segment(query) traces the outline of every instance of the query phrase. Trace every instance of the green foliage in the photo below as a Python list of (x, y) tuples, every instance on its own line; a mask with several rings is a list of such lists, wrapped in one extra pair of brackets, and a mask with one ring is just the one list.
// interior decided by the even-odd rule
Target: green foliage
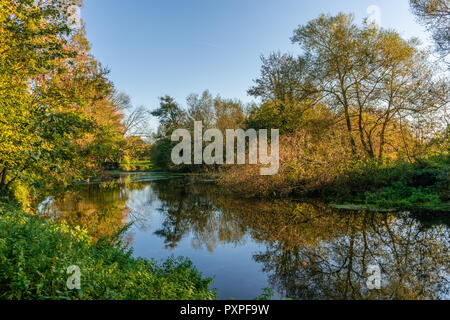
[(367, 204), (374, 204), (380, 207), (387, 208), (404, 208), (406, 209), (416, 207), (426, 207), (431, 209), (435, 207), (439, 207), (442, 203), (438, 194), (434, 193), (428, 188), (418, 187), (418, 188), (407, 186), (401, 182), (397, 182), (388, 187), (384, 187), (375, 193), (366, 192), (364, 202)]
[(171, 134), (174, 129), (178, 128), (183, 121), (185, 114), (176, 101), (172, 97), (168, 96), (160, 97), (160, 107), (152, 112), (151, 115), (158, 118), (161, 124), (160, 131), (158, 135), (162, 136)]
[(305, 107), (295, 103), (287, 103), (280, 101), (271, 101), (261, 105), (259, 108), (253, 108), (250, 113), (247, 123), (247, 128), (260, 129), (279, 129), (281, 134), (292, 133), (298, 130), (298, 127), (301, 122)]
[(156, 166), (164, 170), (168, 170), (174, 167), (171, 160), (171, 152), (176, 143), (172, 142), (169, 138), (159, 138), (152, 147), (151, 158), (151, 162)]
[(256, 300), (272, 300), (275, 294), (275, 293), (273, 289), (269, 287), (265, 287), (263, 290), (263, 293), (259, 296), (254, 299)]
[(450, 168), (448, 155), (435, 156), (412, 163), (401, 161), (380, 163), (371, 161), (359, 163), (348, 169), (344, 175), (335, 183), (327, 187), (323, 192), (332, 200), (342, 199), (346, 202), (354, 202), (377, 206), (383, 208), (389, 208), (410, 209), (419, 208), (431, 210), (440, 210), (448, 206), (444, 203), (449, 202), (450, 188), (450, 181), (449, 176)]
[(106, 77), (107, 73), (89, 52), (89, 44), (86, 39), (84, 29), (76, 31), (67, 28), (66, 8), (72, 4), (80, 4), (79, 0), (40, 1), (22, 0), (18, 1), (0, 0), (0, 188), (12, 188), (15, 182), (40, 184), (47, 187), (57, 184), (65, 184), (84, 178), (98, 170), (107, 163), (118, 163), (121, 159), (125, 145), (124, 129), (121, 123), (123, 115), (112, 100), (113, 86)]
[(135, 168), (132, 164), (131, 166), (130, 158), (128, 156), (124, 156), (123, 161), (121, 164), (121, 168), (125, 171), (134, 171), (135, 169)]
[(151, 161), (130, 161), (129, 157), (124, 157), (123, 161), (120, 165), (121, 169), (128, 172), (137, 171), (141, 172), (144, 171), (154, 171), (158, 167), (153, 166), (153, 165)]
[[(0, 299), (68, 299), (72, 300), (109, 299), (214, 299), (216, 294), (208, 289), (212, 279), (202, 277), (189, 260), (171, 258), (159, 264), (155, 260), (134, 259), (117, 237), (110, 239), (103, 239), (95, 243), (91, 241), (86, 231), (78, 228), (72, 229), (66, 225), (46, 222), (37, 217), (26, 214), (15, 205), (1, 204), (0, 209)], [(67, 277), (67, 268), (72, 265), (78, 265), (81, 270), (81, 290), (69, 290), (66, 285)]]

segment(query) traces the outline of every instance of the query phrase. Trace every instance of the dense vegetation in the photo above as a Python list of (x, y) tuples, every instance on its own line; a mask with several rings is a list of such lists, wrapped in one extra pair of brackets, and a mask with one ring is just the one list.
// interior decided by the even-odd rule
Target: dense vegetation
[[(160, 107), (150, 113), (144, 107), (134, 108), (128, 96), (118, 91), (108, 78), (108, 71), (92, 56), (84, 28), (70, 29), (67, 13), (68, 6), (81, 4), (81, 0), (0, 0), (0, 195), (0, 298), (46, 298), (119, 299), (123, 298), (180, 299), (210, 298), (214, 296), (208, 289), (209, 279), (205, 279), (185, 260), (171, 260), (161, 265), (131, 257), (118, 243), (103, 239), (98, 242), (84, 231), (70, 229), (62, 224), (46, 223), (31, 215), (30, 203), (51, 188), (70, 185), (112, 169), (139, 170), (203, 171), (220, 175), (219, 184), (242, 196), (319, 196), (334, 203), (390, 208), (449, 211), (449, 137), (448, 112), (449, 90), (448, 73), (439, 62), (431, 62), (431, 53), (422, 49), (416, 39), (405, 40), (395, 30), (387, 30), (366, 22), (358, 25), (350, 14), (322, 15), (295, 30), (291, 39), (303, 52), (298, 56), (278, 52), (262, 58), (261, 75), (247, 92), (258, 101), (247, 106), (238, 100), (212, 96), (208, 91), (188, 96), (186, 109), (169, 96), (160, 97)], [(194, 121), (202, 121), (204, 129), (280, 129), (280, 172), (274, 176), (260, 176), (258, 166), (194, 165), (175, 166), (171, 160), (171, 135), (177, 127), (192, 130)], [(439, 52), (445, 57), (449, 47), (448, 26), (449, 8), (443, 0), (411, 0), (413, 10), (432, 33)], [(67, 264), (76, 264), (86, 270), (86, 284), (81, 291), (68, 291), (65, 286)], [(160, 126), (152, 136), (145, 127), (150, 115), (159, 118)]]
[[(209, 289), (210, 279), (203, 279), (188, 260), (171, 259), (161, 264), (134, 258), (113, 238), (97, 239), (83, 230), (76, 230), (59, 223), (45, 222), (31, 214), (30, 202), (51, 188), (65, 186), (96, 175), (106, 169), (117, 169), (121, 163), (146, 158), (150, 146), (141, 138), (147, 136), (142, 127), (148, 113), (142, 108), (133, 108), (127, 95), (118, 92), (107, 77), (108, 71), (91, 55), (84, 28), (74, 29), (69, 27), (68, 6), (81, 4), (79, 0), (18, 1), (0, 0), (0, 299), (209, 299), (215, 296)], [(69, 290), (66, 286), (66, 268), (71, 265), (78, 265), (82, 271), (82, 290)]]
[[(352, 15), (340, 14), (335, 16), (323, 15), (294, 30), (292, 42), (299, 45), (303, 53), (298, 57), (277, 52), (262, 58), (261, 75), (247, 92), (261, 102), (245, 106), (238, 101), (213, 98), (207, 90), (201, 96), (193, 95), (187, 98), (187, 108), (180, 107), (170, 96), (162, 97), (160, 108), (152, 112), (161, 123), (152, 152), (153, 160), (159, 167), (171, 170), (221, 172), (220, 184), (235, 193), (245, 197), (272, 196), (320, 196), (333, 202), (344, 203), (356, 203), (365, 206), (403, 209), (422, 208), (433, 210), (448, 211), (449, 190), (449, 134), (448, 117), (449, 85), (445, 65), (431, 62), (431, 53), (421, 48), (417, 39), (405, 40), (395, 31), (381, 28), (371, 23), (356, 24)], [(193, 132), (193, 120), (203, 122), (205, 128), (219, 128), (225, 136), (225, 129), (280, 129), (280, 172), (274, 176), (259, 176), (260, 168), (252, 165), (236, 166), (218, 165), (214, 166), (172, 165), (170, 155), (174, 143), (169, 140), (175, 128), (188, 128)], [(417, 1), (412, 1), (412, 8), (417, 11)], [(441, 5), (438, 10), (449, 10)]]
[(108, 71), (91, 55), (84, 28), (72, 29), (68, 27), (67, 7), (80, 1), (57, 0), (36, 2), (31, 0), (15, 1), (1, 0), (0, 8), (0, 189), (19, 189), (23, 192), (41, 191), (54, 185), (66, 185), (78, 180), (84, 179), (104, 169), (117, 167), (124, 157), (140, 157), (147, 147), (140, 137), (135, 137), (141, 126), (144, 117), (141, 108), (133, 109), (129, 97), (117, 91), (107, 77)]
[[(213, 299), (216, 294), (208, 289), (212, 279), (202, 277), (189, 260), (172, 258), (162, 263), (133, 258), (130, 251), (126, 250), (120, 240), (120, 235), (93, 242), (85, 230), (69, 228), (68, 225), (45, 222), (38, 217), (27, 214), (16, 204), (0, 204), (0, 299), (148, 299)], [(67, 267), (75, 264), (81, 268), (81, 290), (69, 290), (65, 284), (68, 278)]]

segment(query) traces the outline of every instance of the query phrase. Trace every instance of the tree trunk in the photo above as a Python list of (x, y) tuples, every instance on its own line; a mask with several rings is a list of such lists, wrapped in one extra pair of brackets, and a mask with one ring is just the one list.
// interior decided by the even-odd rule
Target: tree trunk
[(385, 135), (387, 124), (387, 118), (383, 124), (382, 129), (380, 133), (380, 140), (379, 155), (378, 157), (380, 161), (383, 159), (384, 155), (385, 137)]
[(346, 121), (347, 128), (349, 136), (349, 140), (351, 145), (353, 155), (356, 155), (356, 145), (355, 141), (353, 137), (352, 127), (350, 115), (349, 110), (349, 105), (347, 97), (347, 93), (344, 87), (344, 83), (342, 78), (340, 75), (341, 79), (341, 84), (340, 84), (344, 110)]
[(351, 121), (349, 113), (348, 107), (344, 107), (345, 114), (347, 127), (349, 136), (349, 138), (352, 150), (352, 154), (355, 155), (356, 155), (356, 145), (355, 141), (353, 137)]
[(2, 189), (6, 188), (6, 183), (7, 173), (8, 169), (6, 165), (1, 172), (0, 189)]

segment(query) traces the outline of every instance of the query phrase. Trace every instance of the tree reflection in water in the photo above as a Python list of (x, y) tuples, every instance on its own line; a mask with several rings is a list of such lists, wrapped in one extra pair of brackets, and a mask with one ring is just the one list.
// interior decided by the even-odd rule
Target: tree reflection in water
[[(188, 179), (174, 179), (168, 180), (128, 178), (106, 188), (98, 185), (84, 187), (54, 200), (47, 208), (46, 214), (54, 218), (66, 220), (69, 224), (87, 226), (94, 235), (98, 237), (112, 233), (128, 221), (135, 221), (140, 230), (150, 230), (163, 239), (167, 249), (174, 249), (183, 238), (189, 235), (195, 248), (205, 248), (212, 253), (219, 244), (243, 246), (249, 239), (263, 245), (264, 251), (254, 253), (253, 259), (262, 266), (272, 287), (283, 297), (294, 299), (427, 299), (448, 298), (449, 248), (449, 227), (444, 224), (422, 223), (409, 214), (387, 214), (339, 211), (314, 202), (279, 201), (238, 199), (225, 195), (221, 189), (210, 184), (189, 183)], [(378, 290), (367, 290), (367, 269), (370, 264), (379, 266), (382, 273), (382, 288)], [(155, 202), (164, 220), (151, 228), (152, 218)]]
[[(179, 181), (167, 181), (153, 185), (154, 189), (162, 203), (161, 210), (167, 215), (162, 228), (155, 233), (164, 238), (168, 246), (175, 247), (186, 233), (193, 232), (197, 246), (205, 245), (211, 252), (218, 243), (232, 243), (241, 244), (247, 234), (266, 246), (266, 251), (254, 254), (254, 259), (263, 265), (263, 269), (269, 276), (271, 285), (283, 296), (294, 299), (434, 299), (448, 297), (449, 254), (448, 226), (438, 225), (426, 229), (408, 213), (396, 214), (338, 211), (316, 203), (300, 203), (292, 201), (273, 201), (234, 199), (224, 195), (220, 190), (210, 185), (186, 184)], [(378, 290), (367, 290), (367, 270), (369, 265), (378, 265), (382, 273), (382, 288)]]

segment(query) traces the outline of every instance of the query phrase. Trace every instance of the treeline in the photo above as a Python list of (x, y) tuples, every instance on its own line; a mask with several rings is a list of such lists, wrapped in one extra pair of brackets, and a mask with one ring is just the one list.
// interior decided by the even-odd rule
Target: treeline
[(193, 137), (194, 125), (194, 121), (202, 121), (203, 126), (203, 130), (212, 129), (220, 129), (224, 134), (226, 129), (236, 129), (243, 128), (247, 118), (245, 112), (249, 107), (238, 100), (229, 99), (225, 99), (219, 96), (214, 98), (209, 91), (205, 90), (201, 95), (195, 94), (191, 94), (186, 99), (187, 107), (183, 107), (170, 96), (165, 96), (160, 98), (160, 106), (152, 112), (153, 116), (159, 119), (160, 125), (154, 137), (155, 142), (152, 147), (150, 152), (152, 162), (155, 166), (164, 170), (179, 171), (193, 171), (218, 170), (217, 166), (211, 167), (204, 165), (174, 165), (171, 159), (171, 154), (173, 147), (179, 142), (172, 142), (171, 138), (172, 134), (177, 128), (188, 129)]
[[(251, 183), (256, 193), (313, 193), (334, 185), (334, 189), (343, 189), (357, 181), (363, 184), (358, 187), (362, 191), (370, 191), (383, 185), (375, 181), (377, 175), (373, 173), (373, 180), (360, 178), (359, 173), (375, 168), (393, 168), (404, 162), (411, 164), (422, 162), (429, 158), (448, 155), (448, 101), (449, 83), (446, 77), (439, 77), (439, 69), (430, 62), (430, 53), (420, 49), (417, 40), (404, 40), (396, 31), (383, 29), (367, 23), (360, 25), (355, 24), (351, 15), (340, 14), (336, 16), (323, 15), (296, 29), (291, 40), (303, 49), (304, 54), (298, 57), (286, 54), (275, 53), (263, 59), (262, 73), (248, 93), (263, 99), (263, 104), (250, 113), (248, 121), (251, 127), (280, 128), (284, 136), (280, 142), (281, 154), (281, 174), (273, 179), (245, 175), (238, 168), (234, 175), (225, 176), (225, 182), (240, 185), (244, 181)], [(398, 176), (384, 182), (386, 187), (407, 177)]]
[(52, 0), (44, 1), (22, 0), (17, 1), (0, 0), (0, 190), (14, 190), (23, 199), (28, 197), (27, 190), (69, 183), (86, 178), (103, 169), (117, 167), (124, 157), (147, 148), (140, 138), (133, 137), (145, 117), (143, 109), (133, 109), (129, 97), (118, 92), (107, 76), (109, 72), (93, 56), (83, 28), (75, 30), (69, 28), (68, 9), (70, 5), (81, 5), (80, 0)]
[[(261, 74), (247, 92), (259, 102), (246, 105), (237, 100), (214, 97), (207, 91), (200, 95), (189, 95), (184, 108), (169, 96), (160, 97), (160, 106), (150, 114), (144, 107), (134, 108), (128, 96), (119, 92), (108, 79), (108, 72), (91, 54), (84, 28), (73, 30), (68, 27), (67, 7), (80, 4), (78, 0), (18, 1), (0, 0), (0, 190), (11, 190), (25, 202), (30, 196), (27, 191), (85, 179), (103, 170), (118, 168), (121, 162), (131, 167), (134, 160), (151, 160), (154, 170), (198, 171), (223, 172), (221, 183), (242, 195), (253, 196), (308, 194), (324, 193), (333, 197), (358, 197), (359, 201), (379, 202), (379, 192), (390, 193), (401, 185), (402, 193), (393, 197), (403, 199), (411, 197), (431, 203), (448, 200), (448, 76), (415, 39), (405, 40), (395, 30), (387, 30), (368, 23), (356, 24), (351, 15), (339, 14), (335, 16), (323, 15), (294, 30), (291, 41), (299, 46), (301, 54), (297, 56), (276, 52), (262, 58)], [(202, 121), (205, 129), (280, 129), (280, 170), (278, 176), (260, 177), (258, 166), (175, 166), (171, 160), (171, 151), (175, 144), (170, 138), (175, 128), (193, 129), (194, 121)], [(433, 34), (442, 55), (448, 54), (443, 37), (436, 36), (448, 20), (448, 7), (441, 0), (411, 1), (413, 10)], [(161, 125), (151, 138), (146, 125), (150, 115), (158, 118)], [(416, 187), (433, 188), (425, 191)]]
[(449, 84), (447, 75), (438, 63), (432, 62), (431, 53), (421, 48), (418, 39), (404, 40), (397, 31), (384, 29), (370, 23), (355, 24), (353, 16), (340, 13), (335, 16), (323, 15), (294, 30), (291, 41), (299, 46), (302, 53), (298, 56), (276, 52), (262, 59), (261, 75), (247, 92), (262, 103), (245, 106), (238, 102), (219, 98), (213, 99), (207, 91), (201, 97), (194, 95), (188, 98), (188, 109), (183, 109), (170, 97), (161, 98), (161, 107), (152, 113), (160, 119), (161, 124), (152, 154), (155, 162), (164, 168), (183, 170), (199, 170), (199, 166), (174, 166), (170, 160), (171, 147), (170, 134), (177, 128), (192, 128), (194, 120), (203, 121), (206, 127), (226, 128), (280, 129), (280, 173), (272, 177), (260, 177), (258, 166), (207, 167), (214, 170), (225, 171), (220, 183), (244, 196), (259, 196), (316, 195), (393, 207), (415, 205), (438, 206), (449, 199), (449, 176), (448, 143), (449, 135), (448, 116)]

